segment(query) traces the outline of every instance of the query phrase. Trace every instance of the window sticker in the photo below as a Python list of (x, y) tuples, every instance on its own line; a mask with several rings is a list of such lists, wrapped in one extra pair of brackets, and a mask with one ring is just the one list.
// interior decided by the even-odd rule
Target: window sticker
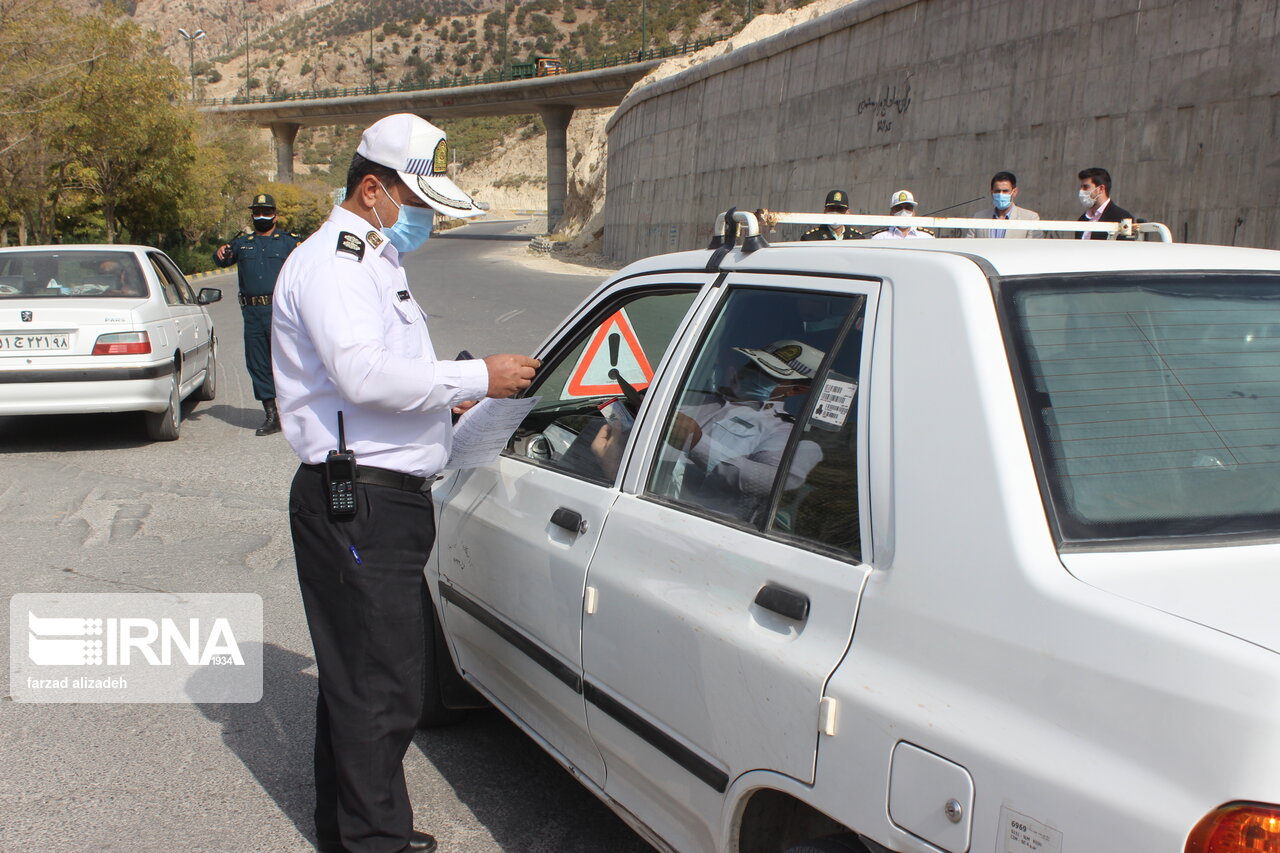
[(828, 378), (824, 384), (811, 420), (816, 425), (836, 430), (842, 428), (854, 403), (858, 383), (835, 378)]

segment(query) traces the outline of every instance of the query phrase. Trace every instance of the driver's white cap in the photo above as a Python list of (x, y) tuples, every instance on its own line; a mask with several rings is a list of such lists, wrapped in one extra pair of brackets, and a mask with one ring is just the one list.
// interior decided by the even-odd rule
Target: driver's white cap
[(395, 170), (403, 182), (424, 202), (441, 213), (455, 217), (469, 217), (481, 215), (484, 211), (446, 175), (448, 159), (446, 133), (419, 116), (402, 112), (380, 119), (364, 131), (356, 153), (371, 161)]

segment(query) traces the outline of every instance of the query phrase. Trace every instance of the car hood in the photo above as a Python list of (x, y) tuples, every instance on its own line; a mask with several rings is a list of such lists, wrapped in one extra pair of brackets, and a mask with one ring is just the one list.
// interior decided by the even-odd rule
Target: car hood
[(1280, 621), (1276, 615), (1276, 602), (1280, 597), (1280, 544), (1116, 553), (1078, 553), (1061, 555), (1064, 565), (1076, 578), (1103, 590), (1280, 653)]

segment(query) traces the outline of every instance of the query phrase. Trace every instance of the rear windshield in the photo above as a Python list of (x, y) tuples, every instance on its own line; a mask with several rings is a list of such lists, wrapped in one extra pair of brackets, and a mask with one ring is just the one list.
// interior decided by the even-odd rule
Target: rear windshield
[(1064, 543), (1115, 539), (1280, 533), (1280, 275), (1140, 275), (1006, 279), (999, 284), (1000, 300), (1025, 392), (1027, 421), (1038, 456), (1050, 514)]
[(0, 253), (0, 299), (101, 297), (139, 298), (149, 296), (148, 286), (136, 256), (131, 253), (110, 250), (90, 251), (33, 250)]

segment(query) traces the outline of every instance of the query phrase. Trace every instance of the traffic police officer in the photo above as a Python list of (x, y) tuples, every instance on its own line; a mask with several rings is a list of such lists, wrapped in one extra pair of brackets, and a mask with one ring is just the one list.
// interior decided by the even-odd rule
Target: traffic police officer
[[(402, 259), (425, 242), (432, 228), (432, 209), (460, 218), (482, 213), (446, 175), (446, 134), (418, 116), (400, 113), (380, 120), (365, 130), (348, 173), (345, 199), (285, 263), (276, 290), (272, 351), (283, 433), (302, 461), (290, 491), (290, 521), (301, 592), (319, 672), (315, 746), (316, 834), (321, 851), (368, 853), (435, 850), (435, 840), (415, 830), (402, 764), (424, 706), (425, 644), (433, 636), (434, 612), (423, 571), (435, 538), (430, 483), (449, 458), (452, 430), (451, 412), (485, 396), (509, 397), (529, 386), (539, 361), (517, 354), (456, 361), (436, 360), (426, 316), (409, 290)], [(325, 459), (338, 443), (338, 413), (344, 414), (346, 446), (355, 456), (355, 515), (331, 511)]]
[[(807, 231), (801, 237), (801, 241), (865, 239), (865, 234), (850, 226), (821, 224)], [(824, 213), (843, 214), (848, 213), (847, 193), (842, 190), (835, 189), (830, 191), (827, 195), (824, 207)]]
[(244, 341), (246, 365), (251, 378), (255, 399), (262, 401), (266, 420), (254, 433), (259, 436), (280, 432), (280, 427), (271, 364), (271, 329), (273, 293), (277, 278), (285, 260), (299, 243), (297, 235), (277, 230), (277, 212), (274, 198), (268, 194), (257, 194), (250, 206), (254, 233), (240, 235), (217, 249), (213, 259), (220, 268), (238, 264), (239, 297), (244, 324)]

